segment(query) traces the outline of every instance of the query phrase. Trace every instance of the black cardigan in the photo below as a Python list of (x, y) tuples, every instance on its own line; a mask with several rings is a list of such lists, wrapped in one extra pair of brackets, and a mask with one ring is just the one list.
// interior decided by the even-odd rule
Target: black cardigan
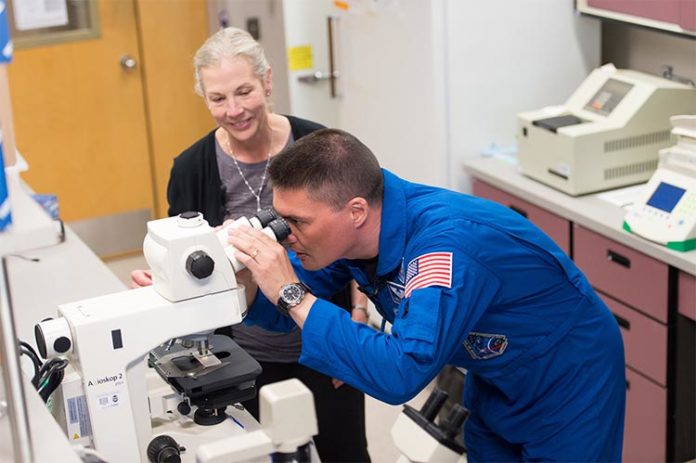
[[(169, 204), (168, 215), (172, 216), (188, 211), (195, 211), (202, 212), (205, 218), (212, 227), (222, 224), (225, 214), (225, 190), (219, 174), (215, 148), (215, 129), (192, 145), (175, 158), (171, 171), (167, 191), (167, 197)], [(320, 124), (307, 120), (291, 116), (285, 116), (289, 120), (294, 140), (322, 128)]]

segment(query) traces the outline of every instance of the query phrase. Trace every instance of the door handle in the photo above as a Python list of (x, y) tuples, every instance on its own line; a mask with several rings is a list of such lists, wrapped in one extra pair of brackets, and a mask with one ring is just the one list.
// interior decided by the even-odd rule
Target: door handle
[[(332, 75), (328, 72), (315, 71), (315, 73), (298, 76), (298, 81), (307, 84), (314, 84), (318, 82), (332, 79)], [(334, 73), (333, 78), (337, 78), (338, 77), (337, 73)]]
[(135, 59), (131, 55), (125, 54), (121, 56), (120, 60), (120, 64), (123, 69), (127, 71), (131, 71), (137, 67), (137, 63)]
[(631, 263), (630, 259), (626, 257), (611, 250), (607, 250), (607, 259), (620, 265), (627, 268), (631, 268)]
[(337, 96), (336, 82), (338, 75), (338, 73), (335, 67), (334, 44), (334, 22), (339, 20), (338, 18), (331, 16), (327, 16), (327, 29), (328, 49), (329, 71), (328, 76), (330, 87), (330, 98), (336, 98)]

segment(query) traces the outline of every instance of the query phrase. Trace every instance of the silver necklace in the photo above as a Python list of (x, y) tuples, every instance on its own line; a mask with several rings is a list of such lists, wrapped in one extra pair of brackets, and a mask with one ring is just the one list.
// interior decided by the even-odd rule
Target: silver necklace
[(261, 210), (260, 204), (261, 202), (261, 196), (265, 183), (267, 174), (267, 170), (271, 155), (269, 151), (266, 161), (258, 193), (254, 192), (253, 188), (252, 188), (247, 179), (243, 173), (239, 164), (232, 150), (231, 145), (229, 138), (229, 135), (227, 135), (226, 140), (227, 148), (229, 153), (232, 158), (235, 165), (239, 173), (241, 178), (251, 194), (256, 200), (257, 207), (257, 211)]

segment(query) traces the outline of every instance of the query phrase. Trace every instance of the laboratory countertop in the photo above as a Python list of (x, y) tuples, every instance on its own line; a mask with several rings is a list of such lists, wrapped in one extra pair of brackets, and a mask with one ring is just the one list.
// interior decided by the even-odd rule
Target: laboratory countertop
[[(73, 231), (66, 227), (64, 241), (58, 244), (25, 250), (6, 255), (7, 274), (17, 337), (36, 347), (33, 326), (44, 318), (57, 316), (57, 308), (60, 304), (103, 295), (124, 290), (125, 286), (81, 240)], [(36, 462), (48, 461), (79, 462), (63, 432), (30, 384), (27, 377), (24, 388), (34, 456)], [(0, 446), (0, 461), (12, 461), (10, 444), (12, 439), (6, 424), (8, 420), (0, 420), (0, 439), (4, 444)], [(30, 362), (22, 360), (22, 367), (26, 370)]]
[(469, 174), (498, 188), (528, 201), (557, 215), (614, 240), (619, 243), (681, 270), (692, 275), (696, 275), (696, 250), (688, 252), (677, 252), (624, 231), (622, 227), (625, 210), (618, 206), (600, 198), (597, 193), (576, 197), (570, 196), (523, 175), (513, 163), (497, 158), (475, 158), (466, 162), (463, 167)]
[(66, 226), (65, 241), (59, 244), (27, 250), (7, 256), (7, 269), (9, 285), (14, 309), (15, 324), (18, 338), (34, 345), (34, 325), (44, 318), (57, 316), (57, 305), (125, 290), (125, 286), (74, 232)]

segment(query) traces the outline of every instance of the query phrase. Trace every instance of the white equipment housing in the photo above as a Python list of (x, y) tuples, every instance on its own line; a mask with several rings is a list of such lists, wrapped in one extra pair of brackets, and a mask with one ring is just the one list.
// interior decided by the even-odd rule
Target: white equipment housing
[(518, 114), (518, 157), (521, 172), (548, 185), (571, 195), (580, 195), (647, 181), (657, 167), (658, 150), (671, 144), (669, 118), (674, 115), (692, 113), (696, 107), (696, 89), (691, 86), (631, 70), (618, 70), (610, 63), (593, 71), (563, 105)]
[[(63, 326), (62, 337), (70, 340), (71, 350), (59, 353), (66, 355), (81, 377), (90, 421), (94, 447), (109, 463), (147, 461), (146, 449), (153, 436), (146, 378), (145, 357), (151, 349), (171, 339), (195, 333), (211, 332), (218, 327), (239, 324), (246, 309), (244, 287), (239, 288), (220, 241), (206, 221), (191, 219), (183, 223), (179, 216), (149, 222), (144, 248), (145, 255), (153, 271), (154, 285), (61, 305), (57, 310), (62, 318), (52, 321), (50, 339), (60, 339), (62, 335), (54, 330)], [(187, 256), (200, 251), (205, 252), (215, 264), (211, 274), (204, 278), (194, 278), (187, 270)], [(46, 343), (50, 354), (55, 343)]]
[(696, 248), (696, 114), (671, 117), (674, 128), (672, 132), (677, 138), (676, 145), (659, 151), (660, 160), (658, 168), (648, 182), (642, 195), (626, 215), (623, 228), (628, 231), (677, 251), (688, 251)]
[[(241, 407), (215, 405), (215, 424), (203, 426), (190, 417), (190, 407), (182, 407), (182, 393), (153, 370), (146, 368), (145, 356), (163, 343), (178, 338), (200, 343), (198, 351), (191, 355), (204, 366), (213, 368), (196, 376), (188, 369), (185, 376), (195, 382), (194, 389), (201, 389), (221, 362), (215, 356), (211, 334), (216, 328), (239, 324), (247, 310), (244, 286), (238, 286), (235, 272), (244, 267), (234, 256), (235, 250), (228, 242), (226, 228), (216, 233), (199, 213), (187, 212), (178, 216), (149, 222), (143, 252), (152, 270), (153, 285), (62, 305), (58, 309), (60, 318), (40, 322), (36, 327), (39, 349), (43, 357), (67, 357), (71, 367), (66, 378), (69, 387), (56, 396), (60, 413), (76, 426), (67, 426), (72, 441), (92, 445), (100, 457), (111, 463), (174, 461), (206, 463), (244, 461), (269, 461), (269, 454), (280, 453), (292, 456), (297, 453), (317, 461), (311, 438), (318, 433), (312, 394), (301, 382), (291, 380), (266, 386), (260, 392), (261, 425)], [(268, 227), (258, 220), (241, 218), (227, 226), (234, 227), (246, 224), (260, 229), (273, 239), (284, 239), (289, 231), (286, 222), (266, 215)], [(229, 356), (237, 362), (245, 362), (242, 358)]]

